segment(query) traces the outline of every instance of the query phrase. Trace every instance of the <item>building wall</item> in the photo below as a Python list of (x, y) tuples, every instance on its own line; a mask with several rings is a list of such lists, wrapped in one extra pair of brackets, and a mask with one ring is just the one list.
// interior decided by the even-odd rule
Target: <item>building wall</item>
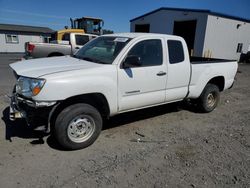
[(207, 14), (202, 13), (181, 11), (166, 10), (162, 10), (160, 11), (159, 11), (139, 19), (132, 21), (130, 27), (131, 32), (135, 32), (135, 25), (138, 24), (150, 24), (150, 32), (153, 33), (173, 34), (174, 25), (174, 21), (182, 21), (193, 20), (197, 20), (196, 33), (194, 45), (194, 55), (197, 56), (202, 56), (203, 52), (203, 47), (205, 35), (207, 19)]
[[(246, 53), (250, 44), (250, 23), (247, 23), (240, 21), (209, 15), (208, 18), (206, 33), (203, 52), (203, 55), (207, 56), (209, 53), (211, 57), (216, 58), (236, 59), (238, 60), (240, 56), (240, 53), (236, 53), (237, 49), (238, 43), (243, 43), (243, 52)], [(241, 24), (240, 25), (237, 30), (237, 24)]]
[[(31, 42), (43, 42), (43, 36), (40, 35), (32, 33), (22, 33), (10, 32), (6, 32), (0, 31), (0, 53), (11, 53), (15, 52), (20, 53), (24, 53), (25, 51), (25, 46), (24, 48), (25, 42), (33, 41)], [(17, 43), (7, 43), (6, 40), (6, 34), (11, 34), (18, 35), (18, 38), (19, 42)], [(48, 36), (49, 35), (44, 35), (44, 36)]]

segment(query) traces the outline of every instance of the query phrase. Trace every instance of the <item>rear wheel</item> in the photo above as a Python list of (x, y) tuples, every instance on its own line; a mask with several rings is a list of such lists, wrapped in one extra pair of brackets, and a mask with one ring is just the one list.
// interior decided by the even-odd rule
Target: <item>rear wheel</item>
[(93, 144), (99, 135), (102, 129), (102, 118), (100, 114), (93, 106), (86, 104), (74, 104), (66, 108), (60, 113), (56, 119), (55, 126), (55, 136), (59, 144), (66, 149), (74, 150), (83, 148), (87, 147), (92, 144)]
[(213, 84), (207, 84), (202, 93), (200, 97), (199, 96), (198, 105), (200, 110), (205, 113), (213, 111), (217, 106), (219, 102), (220, 98), (220, 94), (218, 86), (217, 86)]

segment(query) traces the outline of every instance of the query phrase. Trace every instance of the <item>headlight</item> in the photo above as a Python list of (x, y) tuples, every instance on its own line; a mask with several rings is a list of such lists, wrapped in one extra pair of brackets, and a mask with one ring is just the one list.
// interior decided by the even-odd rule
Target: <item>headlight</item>
[(45, 79), (28, 78), (26, 77), (19, 77), (19, 79), (17, 81), (16, 88), (16, 92), (26, 97), (30, 97), (35, 96), (40, 92), (42, 88), (45, 83)]

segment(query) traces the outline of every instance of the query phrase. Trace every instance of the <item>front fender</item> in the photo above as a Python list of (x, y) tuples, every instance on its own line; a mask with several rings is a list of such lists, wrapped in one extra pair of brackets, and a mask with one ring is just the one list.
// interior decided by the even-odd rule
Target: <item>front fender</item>
[(79, 74), (76, 70), (76, 72), (72, 71), (70, 75), (67, 73), (63, 75), (63, 73), (59, 74), (46, 76), (46, 82), (43, 88), (39, 94), (33, 98), (33, 100), (40, 101), (61, 101), (74, 96), (85, 94), (95, 93), (99, 93), (103, 94), (106, 98), (109, 105), (111, 114), (117, 112), (117, 75), (113, 73), (101, 74), (103, 75)]

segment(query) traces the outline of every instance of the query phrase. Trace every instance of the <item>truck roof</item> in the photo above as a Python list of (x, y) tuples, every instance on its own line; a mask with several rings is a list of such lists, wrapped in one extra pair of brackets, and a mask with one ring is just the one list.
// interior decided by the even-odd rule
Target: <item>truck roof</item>
[(181, 37), (173, 35), (162, 34), (154, 33), (117, 33), (113, 34), (108, 34), (103, 36), (107, 36), (122, 37), (132, 38), (145, 37), (160, 37), (158, 36), (162, 37), (175, 38), (175, 39), (177, 38), (181, 38)]

